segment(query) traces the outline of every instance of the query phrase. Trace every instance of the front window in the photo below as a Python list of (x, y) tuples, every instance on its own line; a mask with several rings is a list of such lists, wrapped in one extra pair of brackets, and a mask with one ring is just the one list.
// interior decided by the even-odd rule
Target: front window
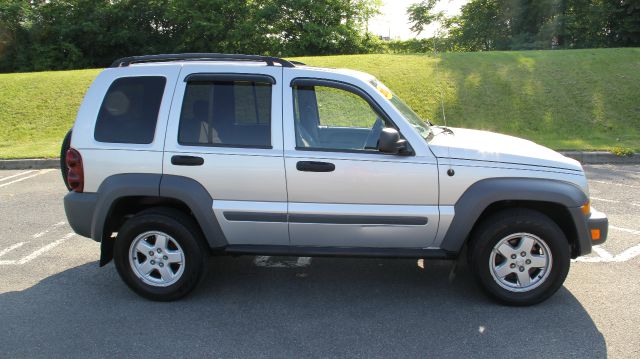
[(370, 105), (368, 101), (358, 94), (349, 90), (330, 86), (318, 85), (312, 86), (293, 85), (294, 114), (296, 137), (296, 148), (301, 149), (318, 149), (338, 151), (378, 151), (378, 141), (381, 131), (386, 127), (390, 126), (382, 115)]
[(431, 133), (431, 126), (411, 109), (408, 105), (383, 84), (375, 79), (370, 81), (371, 84), (388, 100), (419, 133), (425, 140)]

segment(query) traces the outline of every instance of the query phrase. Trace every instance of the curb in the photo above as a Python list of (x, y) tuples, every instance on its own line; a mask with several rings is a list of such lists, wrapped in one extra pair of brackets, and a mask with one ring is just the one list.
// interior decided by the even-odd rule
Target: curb
[[(579, 161), (583, 164), (640, 164), (640, 154), (634, 154), (630, 156), (617, 156), (609, 152), (603, 151), (560, 151), (561, 154)], [(56, 169), (60, 167), (59, 158), (51, 159), (26, 159), (4, 160), (0, 160), (0, 170), (12, 170), (35, 169)]]
[(4, 160), (0, 160), (0, 170), (12, 170), (35, 169), (45, 169), (60, 168), (60, 160), (56, 158), (52, 159), (26, 159)]
[(618, 156), (606, 151), (559, 151), (561, 154), (579, 161), (583, 164), (640, 164), (640, 154), (636, 153), (630, 156)]

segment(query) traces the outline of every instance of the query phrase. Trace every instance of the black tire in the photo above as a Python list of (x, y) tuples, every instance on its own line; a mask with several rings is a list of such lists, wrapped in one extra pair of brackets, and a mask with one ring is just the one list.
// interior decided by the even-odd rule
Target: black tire
[[(208, 255), (204, 239), (196, 222), (190, 217), (179, 211), (168, 208), (155, 208), (143, 211), (126, 221), (119, 230), (114, 249), (114, 260), (118, 273), (127, 285), (138, 294), (153, 301), (171, 301), (179, 299), (190, 293), (204, 277), (205, 268)], [(131, 244), (139, 235), (149, 231), (157, 231), (165, 233), (172, 237), (180, 246), (184, 254), (184, 268), (182, 274), (176, 282), (170, 285), (163, 287), (148, 284), (136, 275), (129, 260)]]
[(69, 185), (67, 181), (68, 169), (66, 162), (66, 155), (67, 151), (70, 147), (71, 138), (72, 134), (72, 130), (69, 130), (65, 136), (62, 143), (60, 153), (60, 167), (63, 181), (68, 190), (71, 191), (71, 187)]
[[(545, 300), (555, 293), (562, 285), (568, 273), (570, 265), (570, 245), (563, 232), (553, 220), (538, 211), (527, 209), (511, 209), (498, 212), (485, 219), (473, 233), (469, 248), (470, 264), (479, 284), (490, 296), (507, 305), (524, 306), (536, 304)], [(503, 239), (516, 233), (527, 233), (536, 236), (546, 244), (552, 257), (551, 266), (547, 276), (540, 280), (536, 288), (533, 284), (531, 290), (521, 289), (505, 289), (493, 275), (491, 257), (494, 247)], [(508, 259), (499, 255), (494, 260), (501, 261), (523, 261), (518, 256), (514, 259)], [(536, 274), (539, 269), (532, 268), (533, 280), (536, 280)], [(517, 278), (517, 272), (505, 278)], [(514, 264), (515, 272), (519, 264)], [(537, 245), (536, 249), (542, 247)], [(518, 241), (517, 236), (514, 241)], [(528, 268), (525, 273), (529, 273)], [(524, 290), (519, 292), (515, 290)]]

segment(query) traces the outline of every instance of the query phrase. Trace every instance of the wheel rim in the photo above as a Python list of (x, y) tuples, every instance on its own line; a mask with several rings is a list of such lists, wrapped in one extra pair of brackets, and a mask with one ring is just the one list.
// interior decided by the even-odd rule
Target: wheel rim
[(134, 274), (146, 284), (157, 287), (165, 287), (173, 284), (179, 280), (184, 272), (185, 260), (184, 252), (178, 242), (172, 237), (165, 233), (157, 231), (148, 231), (137, 236), (131, 243), (130, 250), (129, 262)]
[(546, 242), (539, 237), (529, 233), (515, 233), (503, 238), (493, 247), (489, 261), (490, 271), (494, 279), (499, 286), (507, 290), (514, 292), (526, 292), (538, 287), (548, 278), (552, 265), (552, 254)]

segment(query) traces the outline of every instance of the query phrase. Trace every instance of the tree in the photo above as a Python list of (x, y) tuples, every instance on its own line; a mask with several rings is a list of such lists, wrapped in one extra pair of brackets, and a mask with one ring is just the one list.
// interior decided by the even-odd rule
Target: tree
[(407, 14), (409, 17), (409, 21), (412, 25), (410, 28), (412, 32), (416, 33), (418, 36), (425, 28), (425, 27), (436, 21), (440, 21), (444, 16), (442, 12), (433, 12), (433, 9), (439, 0), (425, 0), (411, 5), (407, 8)]

